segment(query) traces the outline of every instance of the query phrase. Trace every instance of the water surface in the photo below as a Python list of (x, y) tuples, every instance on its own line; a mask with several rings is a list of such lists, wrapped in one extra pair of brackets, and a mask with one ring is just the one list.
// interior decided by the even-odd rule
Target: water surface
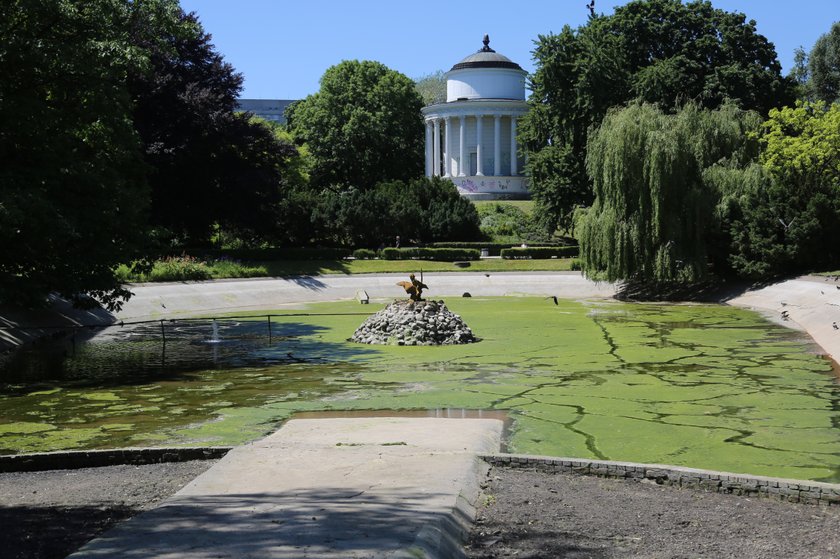
[(345, 341), (364, 319), (359, 312), (374, 312), (383, 306), (345, 302), (310, 305), (308, 313), (275, 311), (269, 335), (266, 316), (216, 321), (219, 343), (207, 343), (213, 338), (212, 321), (165, 323), (166, 343), (162, 341), (159, 324), (112, 330), (74, 348), (66, 343), (51, 355), (43, 350), (10, 364), (0, 378), (0, 453), (123, 446), (238, 444), (270, 432), (294, 412), (341, 410), (441, 410), (446, 408), (508, 411), (514, 422), (508, 450), (524, 453), (661, 463), (792, 478), (840, 481), (840, 390), (829, 361), (815, 354), (815, 346), (802, 334), (770, 323), (754, 312), (720, 305), (682, 305), (585, 302), (513, 297), (450, 299), (446, 304), (465, 319), (482, 342), (476, 344), (440, 347), (389, 347), (360, 345)]

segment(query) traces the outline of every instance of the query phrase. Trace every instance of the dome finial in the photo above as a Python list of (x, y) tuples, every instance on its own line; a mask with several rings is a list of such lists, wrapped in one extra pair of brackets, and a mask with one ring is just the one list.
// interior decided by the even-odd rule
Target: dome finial
[(485, 34), (483, 40), (484, 47), (478, 52), (495, 52), (494, 50), (489, 47), (489, 45), (490, 39), (488, 34)]

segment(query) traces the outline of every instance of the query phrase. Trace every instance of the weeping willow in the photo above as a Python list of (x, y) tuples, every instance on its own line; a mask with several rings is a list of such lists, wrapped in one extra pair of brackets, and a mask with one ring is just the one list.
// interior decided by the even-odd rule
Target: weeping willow
[(756, 156), (756, 143), (749, 134), (760, 125), (760, 117), (728, 104), (713, 112), (689, 104), (675, 114), (667, 114), (650, 104), (637, 104), (609, 112), (598, 129), (591, 134), (587, 147), (586, 168), (593, 182), (595, 201), (581, 219), (580, 245), (583, 268), (588, 277), (611, 281), (632, 280), (672, 283), (687, 283), (702, 280), (708, 273), (708, 241), (710, 229), (715, 226), (715, 209), (719, 196), (715, 187), (704, 179), (704, 171), (714, 166), (741, 167)]

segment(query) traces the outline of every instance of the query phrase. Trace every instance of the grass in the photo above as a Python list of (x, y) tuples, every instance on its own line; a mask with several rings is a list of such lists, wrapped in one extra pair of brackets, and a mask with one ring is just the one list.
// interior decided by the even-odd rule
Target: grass
[(497, 204), (502, 205), (510, 205), (520, 209), (529, 215), (533, 213), (534, 203), (532, 200), (488, 200), (484, 201), (472, 201), (476, 208), (481, 208), (482, 206), (495, 205)]
[(508, 272), (531, 271), (568, 271), (572, 269), (573, 259), (517, 260), (489, 259), (471, 262), (469, 267), (463, 268), (456, 266), (451, 262), (406, 260), (287, 260), (240, 262), (230, 260), (200, 261), (190, 257), (178, 257), (156, 262), (151, 272), (142, 274), (132, 273), (125, 264), (116, 269), (119, 279), (124, 282), (196, 281), (215, 279), (261, 277), (283, 277), (304, 275), (394, 273), (415, 272), (420, 269), (431, 272)]

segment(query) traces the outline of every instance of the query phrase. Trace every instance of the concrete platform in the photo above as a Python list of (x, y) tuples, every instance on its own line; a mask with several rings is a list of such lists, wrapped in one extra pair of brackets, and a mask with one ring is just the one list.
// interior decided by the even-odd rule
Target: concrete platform
[(110, 557), (131, 558), (453, 558), (463, 556), (461, 543), (474, 517), (474, 507), (486, 466), (476, 455), (499, 451), (503, 422), (495, 419), (378, 418), (289, 420), (279, 431), (257, 442), (233, 449), (225, 458), (157, 508), (120, 525), (71, 555), (73, 559)]

